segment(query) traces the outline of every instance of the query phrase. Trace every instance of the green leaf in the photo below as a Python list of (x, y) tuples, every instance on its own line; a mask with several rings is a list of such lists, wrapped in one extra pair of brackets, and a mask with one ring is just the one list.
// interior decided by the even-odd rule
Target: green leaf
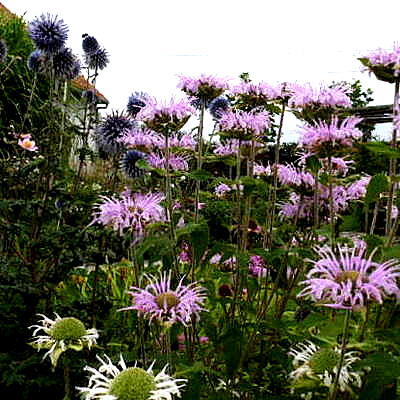
[(208, 171), (200, 169), (199, 169), (185, 175), (195, 180), (201, 181), (205, 181), (212, 178), (214, 176)]
[(365, 358), (354, 365), (354, 369), (361, 369), (368, 368), (370, 371), (366, 379), (360, 394), (358, 398), (365, 400), (380, 400), (383, 393), (389, 386), (395, 384), (396, 380), (400, 375), (400, 359), (389, 354), (385, 353), (375, 353), (369, 355)]
[(380, 174), (374, 175), (371, 179), (367, 187), (367, 192), (365, 198), (365, 204), (368, 205), (375, 202), (379, 200), (380, 194), (389, 190), (389, 185), (388, 178), (385, 174), (381, 173)]
[(388, 144), (383, 142), (370, 142), (372, 143), (363, 144), (365, 148), (373, 153), (383, 155), (389, 158), (391, 158), (395, 159), (400, 158), (400, 151), (393, 148)]

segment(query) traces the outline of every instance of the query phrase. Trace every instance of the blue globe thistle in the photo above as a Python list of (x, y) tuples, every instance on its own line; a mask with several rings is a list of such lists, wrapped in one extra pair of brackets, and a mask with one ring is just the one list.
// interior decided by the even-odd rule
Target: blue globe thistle
[(83, 38), (82, 43), (82, 47), (85, 54), (89, 54), (90, 55), (96, 53), (100, 48), (99, 44), (96, 38), (87, 34), (83, 34), (82, 37)]
[(117, 140), (122, 137), (124, 133), (133, 128), (134, 122), (122, 113), (118, 113), (118, 111), (114, 111), (109, 115), (96, 127), (95, 137), (97, 144), (99, 150), (106, 153), (111, 153), (111, 154), (120, 152), (123, 148), (123, 144), (122, 144)]
[(127, 110), (128, 114), (134, 118), (135, 118), (142, 108), (146, 106), (146, 102), (148, 98), (148, 94), (141, 92), (135, 92), (129, 97), (127, 106)]
[(4, 40), (0, 39), (0, 63), (3, 63), (5, 60), (7, 56), (8, 49), (7, 48), (6, 42)]
[(43, 14), (29, 24), (29, 34), (38, 49), (48, 54), (55, 54), (63, 48), (68, 36), (68, 28), (62, 19), (57, 19), (57, 16), (45, 15)]
[(190, 100), (190, 105), (191, 105), (198, 110), (200, 110), (200, 109), (202, 105), (202, 100), (200, 98), (196, 97), (191, 97)]
[(124, 155), (121, 161), (121, 167), (122, 169), (128, 177), (134, 178), (142, 176), (144, 174), (144, 170), (136, 166), (137, 161), (146, 159), (146, 154), (135, 150), (128, 150)]
[(214, 120), (218, 120), (221, 118), (221, 114), (226, 111), (230, 109), (230, 104), (229, 100), (225, 97), (220, 96), (216, 98), (209, 104), (208, 109)]
[(89, 54), (85, 54), (85, 61), (89, 68), (102, 70), (103, 69), (107, 66), (109, 62), (109, 58), (108, 54), (106, 50), (102, 48), (99, 48), (95, 53)]
[[(56, 78), (68, 79), (72, 79), (79, 75), (80, 71), (80, 63), (76, 57), (69, 48), (63, 48), (57, 53), (53, 56), (52, 61), (52, 65)], [(51, 67), (51, 63), (49, 63), (48, 67)]]
[(40, 50), (35, 50), (29, 55), (27, 63), (28, 68), (34, 72), (38, 73), (40, 72), (44, 72), (45, 66), (45, 58), (43, 54)]

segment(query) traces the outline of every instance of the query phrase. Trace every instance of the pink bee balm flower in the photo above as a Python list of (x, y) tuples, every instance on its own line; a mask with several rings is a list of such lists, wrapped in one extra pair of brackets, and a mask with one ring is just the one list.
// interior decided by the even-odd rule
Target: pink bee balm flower
[(283, 97), (283, 85), (279, 85), (274, 87), (264, 82), (255, 83), (253, 82), (242, 82), (232, 88), (232, 93), (240, 96), (241, 97), (261, 100), (264, 101), (269, 101), (279, 99)]
[[(359, 59), (365, 65), (367, 70), (371, 72), (377, 72), (378, 79), (382, 78), (379, 72), (376, 68), (382, 67), (386, 67), (389, 71), (384, 72), (389, 73), (390, 69), (394, 76), (398, 76), (400, 72), (400, 47), (398, 44), (394, 44), (393, 49), (391, 50), (378, 49)], [(383, 80), (393, 81), (391, 79), (385, 76)]]
[(263, 134), (266, 130), (270, 128), (271, 124), (271, 120), (270, 115), (266, 112), (258, 112), (232, 111), (225, 111), (227, 112), (221, 113), (221, 117), (219, 121), (220, 131), (232, 132), (231, 133), (239, 136), (243, 136), (251, 134), (259, 135)]
[(204, 99), (208, 102), (221, 95), (225, 90), (229, 89), (229, 86), (227, 80), (209, 75), (202, 74), (199, 78), (195, 78), (180, 76), (180, 80), (177, 87), (181, 89), (190, 96), (193, 96), (202, 99)]
[[(172, 135), (169, 139), (169, 146), (183, 149), (188, 150), (195, 150), (197, 142), (193, 135), (189, 133), (183, 133), (181, 134), (176, 134)], [(165, 148), (165, 141), (163, 141), (159, 147), (161, 148)]]
[(204, 310), (202, 306), (205, 300), (205, 289), (194, 282), (186, 286), (182, 284), (184, 278), (181, 279), (175, 289), (171, 289), (171, 273), (164, 272), (158, 279), (152, 276), (148, 277), (151, 283), (144, 288), (131, 287), (132, 291), (128, 292), (132, 297), (132, 305), (121, 310), (136, 310), (151, 321), (156, 320), (171, 325), (177, 322), (181, 322), (185, 326), (191, 322), (193, 316), (199, 321), (201, 311)]
[(110, 226), (121, 234), (124, 229), (131, 229), (140, 235), (143, 233), (144, 229), (148, 224), (165, 220), (165, 212), (164, 207), (159, 204), (165, 199), (164, 194), (158, 193), (146, 193), (148, 194), (136, 193), (132, 194), (129, 190), (122, 193), (120, 198), (110, 198), (102, 196), (103, 202), (97, 205), (97, 208), (94, 213), (94, 218), (91, 224), (98, 222), (106, 226)]
[(253, 171), (254, 175), (259, 176), (264, 175), (268, 176), (272, 175), (272, 170), (270, 165), (267, 165), (265, 168), (263, 165), (255, 163)]
[(351, 107), (351, 100), (347, 93), (348, 93), (348, 88), (341, 86), (336, 86), (331, 88), (321, 87), (318, 89), (313, 89), (310, 85), (304, 86), (293, 84), (289, 88), (292, 93), (292, 95), (289, 100), (289, 106), (294, 108), (319, 107), (328, 107), (332, 108), (337, 107)]
[(267, 273), (267, 269), (265, 267), (265, 263), (264, 259), (260, 256), (255, 255), (250, 257), (249, 266), (249, 271), (253, 276), (258, 278), (265, 277), (266, 277)]
[(118, 141), (124, 144), (129, 148), (133, 148), (138, 149), (144, 151), (149, 151), (156, 147), (160, 147), (164, 140), (160, 135), (153, 131), (149, 129), (145, 128), (140, 128), (136, 127), (123, 134), (123, 135)]
[[(214, 151), (214, 154), (222, 156), (236, 155), (239, 149), (239, 147), (242, 149), (246, 148), (251, 148), (252, 144), (251, 141), (240, 141), (240, 143), (238, 139), (230, 139), (225, 142), (225, 143), (217, 145), (217, 146)], [(256, 148), (263, 147), (265, 145), (259, 142), (255, 142), (254, 145)]]
[(287, 165), (280, 164), (278, 167), (278, 176), (279, 180), (282, 184), (298, 186), (304, 185), (305, 186), (312, 186), (315, 184), (315, 180), (312, 174), (308, 172), (299, 170), (292, 165), (288, 164)]
[[(333, 170), (330, 172), (334, 175), (346, 175), (351, 165), (355, 162), (351, 160), (345, 160), (344, 158), (336, 157), (331, 157), (331, 169)], [(329, 162), (328, 158), (320, 159), (320, 160), (325, 170), (328, 171), (329, 169)]]
[(35, 143), (35, 141), (31, 140), (31, 135), (29, 134), (25, 134), (20, 136), (21, 137), (18, 141), (18, 145), (24, 149), (30, 151), (35, 152), (39, 149), (38, 148)]
[(317, 152), (322, 149), (325, 144), (331, 147), (352, 147), (353, 141), (362, 137), (362, 132), (355, 127), (363, 119), (355, 117), (349, 117), (340, 122), (337, 117), (333, 117), (331, 122), (329, 124), (322, 121), (318, 122), (313, 125), (308, 124), (303, 128), (302, 135), (299, 142), (300, 146), (311, 152)]
[(172, 99), (168, 102), (158, 102), (152, 98), (140, 111), (137, 116), (137, 119), (143, 121), (150, 129), (161, 133), (166, 134), (170, 131), (177, 131), (182, 128), (185, 123), (187, 122), (191, 115), (195, 113), (194, 107), (189, 104), (187, 100), (177, 100)]
[[(171, 154), (169, 158), (169, 169), (176, 171), (186, 171), (190, 168), (188, 162), (189, 158), (187, 157), (174, 154)], [(166, 169), (167, 163), (165, 157), (160, 155), (156, 153), (151, 153), (147, 158), (148, 164), (154, 168)]]
[(299, 296), (310, 296), (316, 301), (321, 302), (328, 307), (340, 309), (351, 309), (356, 310), (364, 306), (371, 301), (382, 303), (384, 298), (394, 296), (400, 301), (400, 291), (397, 280), (400, 275), (400, 265), (398, 261), (393, 259), (380, 264), (372, 261), (373, 252), (369, 258), (365, 258), (365, 248), (350, 248), (346, 246), (337, 248), (339, 252), (337, 256), (330, 247), (316, 247), (315, 251), (321, 259), (317, 261), (308, 260), (315, 265), (307, 275), (308, 279), (300, 283), (306, 287), (300, 292)]
[(215, 186), (214, 193), (215, 193), (217, 197), (222, 197), (227, 193), (228, 193), (232, 190), (231, 187), (223, 183), (221, 183), (221, 184), (216, 187)]
[(371, 179), (371, 176), (365, 176), (354, 182), (348, 186), (346, 190), (347, 192), (347, 198), (350, 200), (356, 200), (361, 198), (365, 196), (367, 191), (367, 187)]

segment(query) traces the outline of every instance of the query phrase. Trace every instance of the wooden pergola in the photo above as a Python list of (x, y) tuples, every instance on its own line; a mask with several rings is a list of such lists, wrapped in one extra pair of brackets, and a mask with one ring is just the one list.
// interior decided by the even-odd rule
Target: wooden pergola
[(386, 105), (370, 106), (350, 109), (357, 116), (363, 118), (366, 123), (373, 125), (384, 123), (389, 123), (393, 121), (393, 105)]

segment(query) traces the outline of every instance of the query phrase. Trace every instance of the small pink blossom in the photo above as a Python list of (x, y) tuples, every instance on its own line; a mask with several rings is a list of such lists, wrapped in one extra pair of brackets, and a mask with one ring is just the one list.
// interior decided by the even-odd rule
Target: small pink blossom
[(227, 193), (228, 193), (233, 189), (227, 185), (223, 183), (222, 183), (215, 187), (214, 192), (215, 193), (217, 197), (222, 197)]
[(210, 259), (209, 262), (211, 265), (215, 265), (219, 264), (222, 257), (223, 256), (219, 253), (214, 254)]
[(31, 140), (31, 134), (23, 134), (18, 136), (21, 138), (18, 141), (18, 145), (24, 149), (30, 151), (35, 152), (39, 149), (38, 148), (35, 143), (35, 141)]

